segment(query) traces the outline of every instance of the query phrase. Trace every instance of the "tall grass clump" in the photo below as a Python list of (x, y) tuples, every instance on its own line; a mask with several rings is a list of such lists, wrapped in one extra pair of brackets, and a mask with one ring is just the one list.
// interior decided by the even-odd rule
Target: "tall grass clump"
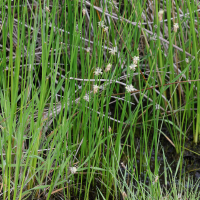
[[(199, 5), (194, 1), (151, 1), (120, 0), (116, 1), (88, 0), (44, 0), (40, 1), (30, 0), (1, 0), (0, 5), (0, 147), (0, 195), (2, 199), (107, 199), (159, 199), (157, 197), (177, 199), (195, 199), (198, 195), (199, 184), (184, 171), (185, 164), (184, 155), (185, 150), (195, 153), (192, 149), (184, 147), (192, 132), (194, 146), (198, 144), (200, 136), (199, 61)], [(169, 163), (168, 149), (172, 149), (175, 155), (173, 161)]]

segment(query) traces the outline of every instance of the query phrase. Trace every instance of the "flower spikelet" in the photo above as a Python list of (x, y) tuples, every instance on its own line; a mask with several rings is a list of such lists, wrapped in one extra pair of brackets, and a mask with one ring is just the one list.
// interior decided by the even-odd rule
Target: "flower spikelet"
[(106, 25), (104, 28), (104, 32), (108, 32), (108, 28), (109, 29)]
[(129, 68), (134, 71), (136, 70), (137, 65), (133, 63), (133, 64), (130, 65)]
[(117, 54), (117, 47), (114, 47), (114, 48), (109, 51), (109, 52), (111, 55), (115, 55), (116, 52)]
[(177, 31), (179, 27), (179, 24), (178, 23), (174, 23), (174, 32), (178, 32)]
[(96, 68), (96, 71), (95, 69), (94, 74), (98, 76), (100, 74), (102, 74), (102, 69), (100, 68)]
[(86, 101), (89, 102), (89, 95), (87, 94), (82, 98)]
[(104, 21), (100, 21), (99, 20), (98, 25), (100, 28), (104, 28), (105, 24), (104, 26)]
[(112, 66), (110, 63), (106, 66), (105, 72), (111, 71), (110, 70)]
[(82, 11), (84, 17), (86, 13), (86, 9), (84, 7), (82, 10)]
[(132, 84), (131, 84), (129, 85), (128, 85), (125, 87), (127, 91), (128, 92), (132, 92), (138, 90), (134, 88)]
[(45, 10), (50, 13), (50, 11), (49, 6), (48, 8), (46, 5)]
[(77, 172), (77, 168), (75, 167), (70, 167), (69, 169), (71, 173), (71, 174), (75, 174)]
[(160, 20), (161, 22), (163, 17), (164, 11), (165, 10), (160, 10), (158, 13), (159, 22)]
[(90, 51), (90, 47), (87, 47), (86, 50), (87, 53), (91, 52)]
[(133, 62), (136, 66), (139, 60), (139, 56), (134, 56), (133, 58)]
[(98, 92), (99, 86), (95, 85), (93, 85), (93, 90), (94, 94)]

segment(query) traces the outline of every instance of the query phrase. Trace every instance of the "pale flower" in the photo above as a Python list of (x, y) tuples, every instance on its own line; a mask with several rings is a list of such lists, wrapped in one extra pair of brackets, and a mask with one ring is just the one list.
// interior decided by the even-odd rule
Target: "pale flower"
[(133, 64), (130, 65), (129, 68), (134, 71), (136, 70), (137, 65), (133, 63)]
[(155, 182), (154, 180), (153, 185), (158, 181), (159, 177), (160, 176), (156, 176), (155, 178)]
[(84, 17), (86, 13), (86, 9), (84, 7), (82, 10), (82, 11)]
[(50, 13), (50, 11), (49, 6), (48, 8), (46, 5), (45, 10)]
[(126, 199), (127, 197), (127, 195), (125, 191), (123, 191), (122, 194), (123, 199)]
[(162, 21), (163, 16), (164, 12), (164, 10), (160, 10), (158, 13), (159, 21)]
[(138, 60), (139, 62), (139, 57), (138, 56), (134, 56), (133, 59), (133, 63), (136, 64), (137, 64)]
[(110, 133), (112, 129), (111, 128), (109, 125), (109, 133)]
[(87, 94), (82, 98), (86, 101), (89, 102), (89, 95)]
[(93, 85), (93, 90), (94, 94), (98, 92), (99, 86), (95, 85)]
[(121, 162), (121, 166), (125, 169), (126, 169), (126, 167), (123, 162)]
[(159, 178), (159, 176), (156, 176), (155, 178), (155, 182), (157, 182)]
[(110, 70), (112, 66), (110, 63), (106, 66), (105, 72), (111, 71)]
[(105, 25), (104, 26), (104, 21), (99, 21), (98, 24), (99, 27), (103, 28)]
[(86, 50), (87, 53), (91, 52), (90, 51), (90, 47), (87, 47)]
[(70, 167), (69, 169), (72, 174), (75, 174), (77, 172), (77, 168), (75, 167)]
[(159, 110), (160, 109), (160, 105), (158, 104), (155, 105), (156, 110)]
[(109, 52), (111, 55), (115, 55), (116, 52), (117, 54), (117, 47), (114, 47), (114, 48), (109, 51)]
[(180, 199), (182, 200), (181, 196), (182, 198), (182, 194), (180, 193), (178, 193), (178, 199)]
[(178, 23), (174, 23), (174, 32), (177, 32), (177, 30), (179, 27)]
[(129, 85), (128, 85), (125, 87), (127, 91), (128, 92), (132, 92), (138, 90), (134, 88), (132, 84), (131, 84)]
[(102, 69), (100, 68), (96, 68), (96, 70), (94, 72), (95, 76), (96, 75), (102, 74)]
[(106, 27), (108, 26), (104, 27), (104, 31), (107, 32), (108, 32), (108, 27)]
[(189, 59), (187, 58), (186, 57), (185, 61), (188, 65), (189, 62)]

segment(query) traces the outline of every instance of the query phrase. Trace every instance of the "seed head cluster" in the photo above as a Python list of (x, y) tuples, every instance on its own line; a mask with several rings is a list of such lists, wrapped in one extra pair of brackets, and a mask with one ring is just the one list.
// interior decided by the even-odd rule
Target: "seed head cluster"
[(162, 21), (164, 12), (164, 10), (160, 10), (158, 13), (159, 22), (160, 21)]
[(105, 72), (111, 71), (110, 70), (112, 66), (110, 63), (106, 66)]
[(93, 85), (93, 91), (95, 95), (98, 91), (99, 87), (98, 85), (97, 85)]
[(96, 68), (96, 71), (95, 69), (94, 74), (98, 76), (98, 75), (103, 73), (101, 68)]
[(109, 53), (112, 55), (116, 55), (114, 54), (117, 53), (117, 47), (113, 47), (115, 48), (110, 49)]
[(174, 32), (178, 32), (177, 31), (179, 27), (179, 24), (178, 23), (174, 23)]
[(82, 98), (86, 101), (89, 102), (89, 95), (87, 94)]
[(127, 92), (130, 92), (128, 93), (138, 90), (134, 88), (132, 84), (128, 85), (125, 87)]
[(139, 62), (139, 57), (138, 56), (134, 56), (133, 59), (133, 63), (129, 66), (130, 70), (131, 70), (135, 71), (137, 66), (138, 60)]

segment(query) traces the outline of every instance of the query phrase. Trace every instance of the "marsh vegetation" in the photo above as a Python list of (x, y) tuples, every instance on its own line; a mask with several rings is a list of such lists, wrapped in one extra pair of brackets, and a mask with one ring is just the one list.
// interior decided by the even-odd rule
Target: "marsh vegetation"
[(199, 1), (135, 0), (38, 0), (1, 0), (0, 5), (0, 139), (0, 198), (4, 200), (39, 199), (51, 200), (56, 199), (104, 199), (108, 200), (113, 199), (199, 199), (200, 157), (199, 141), (200, 137), (200, 80), (199, 76), (200, 22), (200, 6)]

